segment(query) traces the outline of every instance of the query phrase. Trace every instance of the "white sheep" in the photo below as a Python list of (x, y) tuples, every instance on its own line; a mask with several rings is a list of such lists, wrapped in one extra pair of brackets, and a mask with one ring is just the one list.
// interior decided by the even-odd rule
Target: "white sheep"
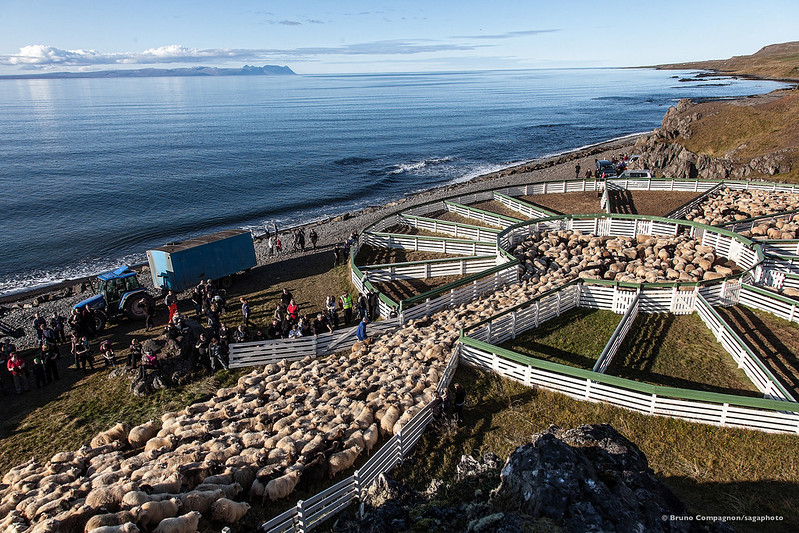
[(300, 478), (301, 472), (300, 470), (292, 470), (292, 471), (269, 481), (266, 485), (264, 492), (266, 497), (273, 501), (285, 498), (292, 493)]
[(190, 511), (197, 511), (204, 515), (210, 511), (212, 506), (215, 501), (225, 496), (225, 493), (220, 489), (208, 491), (201, 491), (195, 490), (177, 495), (182, 502), (181, 510), (185, 512)]
[(130, 433), (130, 426), (125, 423), (118, 423), (111, 428), (98, 434), (91, 440), (90, 445), (93, 449), (101, 446), (110, 444), (117, 441), (120, 442), (127, 442), (129, 431)]
[(201, 513), (194, 511), (188, 513), (177, 517), (163, 519), (152, 533), (195, 533), (198, 528)]
[(141, 507), (144, 512), (140, 518), (138, 523), (146, 527), (160, 523), (165, 518), (175, 517), (180, 509), (181, 503), (179, 499), (175, 498), (161, 501), (149, 501), (144, 503)]
[(249, 504), (245, 502), (236, 502), (226, 498), (221, 498), (214, 503), (212, 507), (212, 519), (215, 521), (219, 521), (227, 523), (234, 523), (243, 518), (250, 508)]
[(153, 419), (148, 421), (131, 429), (128, 435), (128, 441), (131, 447), (135, 449), (143, 446), (159, 432), (159, 426)]
[(89, 531), (88, 533), (139, 533), (140, 531), (138, 527), (132, 522), (125, 523), (127, 524), (112, 526), (114, 525), (102, 526)]
[(331, 479), (339, 472), (346, 470), (352, 466), (360, 453), (361, 453), (362, 449), (359, 445), (355, 445), (355, 446), (333, 454), (330, 457), (328, 461), (329, 465), (329, 476)]

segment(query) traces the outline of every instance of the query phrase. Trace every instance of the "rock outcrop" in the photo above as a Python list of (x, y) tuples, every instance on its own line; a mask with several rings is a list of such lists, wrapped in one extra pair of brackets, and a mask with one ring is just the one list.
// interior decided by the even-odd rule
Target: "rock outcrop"
[(429, 530), (439, 531), (496, 532), (554, 531), (579, 532), (593, 531), (612, 532), (647, 531), (661, 532), (732, 531), (723, 523), (709, 524), (686, 520), (671, 520), (670, 516), (687, 516), (689, 511), (654, 474), (640, 449), (610, 426), (604, 424), (582, 426), (566, 430), (553, 426), (533, 436), (532, 442), (515, 449), (500, 470), (500, 459), (489, 453), (478, 459), (463, 455), (454, 479), (449, 483), (433, 479), (425, 492), (416, 492), (384, 475), (371, 487), (364, 501), (363, 519), (345, 515), (337, 520), (333, 530), (355, 532)]
[(703, 118), (703, 114), (690, 99), (681, 99), (677, 105), (669, 108), (663, 119), (661, 127), (642, 137), (636, 142), (634, 150), (642, 155), (631, 167), (657, 169), (658, 173), (670, 178), (687, 179), (700, 177), (706, 179), (744, 178), (768, 176), (790, 172), (793, 163), (784, 150), (779, 150), (744, 160), (737, 158), (734, 152), (726, 154), (722, 157), (711, 157), (694, 153), (686, 149), (679, 141), (692, 137), (692, 125)]

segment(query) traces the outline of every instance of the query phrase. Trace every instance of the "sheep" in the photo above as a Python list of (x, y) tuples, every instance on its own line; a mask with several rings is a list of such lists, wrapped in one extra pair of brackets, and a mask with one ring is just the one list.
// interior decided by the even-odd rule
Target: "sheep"
[(160, 523), (164, 518), (170, 518), (176, 516), (181, 505), (180, 499), (175, 498), (161, 501), (149, 501), (144, 503), (140, 509), (145, 512), (140, 516), (138, 523), (147, 527)]
[(177, 438), (173, 435), (165, 437), (154, 437), (148, 440), (145, 445), (145, 452), (157, 450), (164, 448), (171, 450), (177, 442)]
[(363, 449), (357, 444), (355, 446), (333, 454), (330, 457), (328, 461), (329, 466), (328, 470), (330, 480), (339, 472), (346, 470), (352, 466)]
[(140, 490), (135, 491), (128, 491), (123, 497), (121, 504), (123, 508), (131, 509), (150, 501), (163, 501), (175, 497), (175, 494), (168, 493), (160, 494), (153, 493), (152, 495)]
[(105, 445), (110, 444), (116, 441), (123, 442), (127, 442), (129, 431), (130, 433), (130, 426), (125, 423), (118, 423), (111, 428), (98, 434), (91, 440), (90, 445), (93, 449)]
[(234, 523), (240, 520), (250, 510), (250, 505), (245, 502), (236, 502), (225, 498), (221, 498), (214, 503), (212, 507), (212, 520), (227, 523)]
[(238, 483), (215, 485), (217, 484), (206, 484), (204, 483), (197, 486), (194, 490), (199, 491), (207, 491), (219, 489), (223, 491), (225, 495), (225, 497), (230, 499), (235, 498), (238, 494), (242, 492), (242, 486)]
[(301, 475), (301, 470), (297, 469), (269, 481), (265, 488), (265, 494), (269, 499), (273, 501), (285, 498), (292, 493), (298, 482)]
[(155, 421), (151, 420), (148, 421), (131, 429), (128, 435), (128, 441), (131, 447), (134, 449), (142, 447), (152, 438), (157, 434), (159, 427)]
[(363, 438), (366, 452), (369, 452), (374, 447), (378, 440), (379, 436), (379, 432), (377, 423), (372, 423), (363, 433)]
[(148, 485), (143, 485), (139, 488), (145, 492), (158, 493), (172, 493), (172, 494), (180, 492), (181, 486), (181, 475), (177, 472), (174, 473), (162, 481), (161, 482)]
[(384, 416), (381, 418), (380, 423), (381, 433), (384, 437), (393, 435), (393, 428), (397, 421), (400, 417), (401, 413), (400, 409), (396, 406), (392, 405), (386, 412)]
[(129, 522), (122, 525), (114, 525), (102, 526), (89, 531), (88, 533), (139, 533), (140, 531), (136, 525), (136, 524)]
[(114, 511), (118, 510), (124, 496), (134, 488), (133, 484), (129, 483), (123, 484), (116, 484), (105, 487), (100, 487), (92, 489), (87, 495), (85, 501), (86, 504), (96, 510), (104, 508), (108, 511)]
[(305, 465), (302, 470), (299, 482), (299, 486), (309, 489), (318, 485), (324, 480), (327, 473), (328, 465), (327, 459), (323, 452), (319, 451), (314, 459)]
[(181, 508), (182, 511), (197, 511), (204, 514), (210, 511), (213, 503), (217, 500), (224, 497), (225, 493), (220, 489), (208, 491), (201, 491), (195, 490), (178, 495), (182, 503)]
[(101, 514), (93, 516), (87, 521), (83, 531), (88, 532), (94, 529), (104, 526), (115, 526), (125, 524), (131, 522), (138, 522), (145, 511), (139, 508), (132, 510), (126, 510), (115, 513), (105, 514)]
[(192, 511), (188, 513), (174, 518), (166, 518), (159, 523), (158, 526), (153, 533), (195, 533), (198, 528), (201, 515), (198, 511)]

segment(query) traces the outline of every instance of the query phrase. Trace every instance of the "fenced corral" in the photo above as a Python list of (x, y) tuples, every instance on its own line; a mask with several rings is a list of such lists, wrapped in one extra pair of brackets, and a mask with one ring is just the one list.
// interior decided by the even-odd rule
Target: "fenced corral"
[(740, 369), (742, 369), (749, 379), (766, 398), (787, 401), (795, 401), (792, 395), (786, 390), (746, 344), (708, 303), (701, 295), (697, 295), (696, 306), (697, 314), (714, 335), (716, 339), (733, 358)]
[(447, 210), (461, 216), (472, 219), (500, 228), (506, 228), (522, 221), (520, 219), (509, 217), (488, 211), (454, 202), (448, 201), (444, 202)]
[(722, 187), (723, 182), (720, 182), (706, 190), (700, 195), (665, 215), (666, 218), (681, 219), (685, 217), (687, 213), (688, 213), (697, 206), (701, 204)]
[(799, 240), (794, 239), (778, 240), (760, 240), (756, 239), (755, 242), (761, 246), (763, 253), (767, 255), (786, 256), (790, 256), (799, 257)]
[(495, 291), (501, 287), (518, 282), (518, 262), (514, 260), (493, 267), (482, 272), (422, 294), (407, 299), (400, 302), (400, 318), (402, 323), (428, 315), (442, 309), (454, 307), (461, 304), (469, 302), (484, 294)]
[[(266, 533), (309, 532), (357, 500), (361, 500), (364, 493), (381, 474), (389, 472), (409, 454), (433, 417), (431, 406), (429, 404), (423, 408), (393, 436), (389, 439), (362, 465), (349, 477), (305, 500), (300, 500), (294, 506), (261, 525), (259, 531)], [(448, 386), (459, 363), (460, 345), (456, 345), (435, 390), (441, 391)]]
[(497, 235), (501, 230), (497, 228), (489, 228), (433, 218), (431, 218), (404, 213), (400, 215), (400, 222), (406, 226), (438, 233), (443, 233), (451, 235), (456, 238), (462, 238), (495, 244)]
[(529, 219), (542, 218), (556, 216), (556, 213), (547, 210), (516, 199), (512, 197), (495, 191), (493, 198), (497, 202), (501, 203), (508, 208), (512, 210), (520, 213)]
[(733, 232), (751, 231), (757, 226), (779, 221), (791, 222), (795, 222), (799, 215), (799, 211), (795, 210), (793, 211), (783, 212), (781, 213), (750, 218), (738, 221), (732, 223), (724, 224), (718, 226)]
[(381, 248), (393, 248), (414, 251), (433, 252), (456, 255), (473, 256), (491, 254), (496, 254), (496, 234), (492, 243), (474, 240), (425, 236), (390, 233), (376, 233), (370, 232), (364, 234), (361, 245), (368, 245)]
[(771, 292), (771, 291), (748, 284), (743, 284), (740, 291), (740, 297), (738, 303), (752, 308), (768, 312), (780, 318), (793, 322), (799, 323), (799, 301)]
[(542, 387), (582, 401), (602, 402), (650, 415), (675, 417), (690, 421), (723, 426), (739, 427), (769, 432), (799, 433), (799, 404), (776, 400), (740, 397), (732, 395), (696, 391), (648, 384), (524, 356), (466, 336), (462, 336), (461, 362), (475, 367), (494, 372), (530, 387)]
[(607, 370), (619, 348), (624, 340), (637, 316), (639, 311), (641, 297), (640, 293), (637, 293), (613, 333), (596, 362), (593, 368), (593, 372), (603, 373)]
[[(309, 356), (316, 357), (327, 355), (350, 349), (357, 340), (355, 336), (356, 327), (349, 327), (329, 333), (290, 339), (278, 339), (230, 344), (229, 363), (231, 368), (238, 368), (276, 363), (282, 360), (295, 361)], [(396, 329), (399, 325), (398, 319), (392, 319), (369, 323), (368, 332), (370, 336), (378, 336)]]
[(456, 275), (466, 275), (479, 273), (496, 265), (496, 255), (483, 255), (479, 256), (448, 259), (429, 260), (412, 262), (362, 266), (358, 268), (368, 276), (370, 282), (386, 282), (401, 279), (422, 279)]

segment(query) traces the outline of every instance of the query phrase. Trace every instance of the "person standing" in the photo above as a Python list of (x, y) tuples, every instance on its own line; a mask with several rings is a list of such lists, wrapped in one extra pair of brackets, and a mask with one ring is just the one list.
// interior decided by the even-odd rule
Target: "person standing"
[(580, 173), (581, 167), (579, 163), (577, 163), (575, 167), (575, 175), (576, 179), (579, 179), (580, 177)]
[(249, 305), (248, 300), (243, 297), (240, 298), (241, 306), (241, 311), (245, 327), (250, 327), (250, 322), (249, 320), (250, 316), (250, 309)]
[(309, 236), (312, 246), (313, 250), (316, 250), (317, 247), (318, 235), (314, 228), (310, 230)]
[(367, 317), (363, 317), (357, 328), (356, 332), (356, 336), (358, 340), (362, 342), (367, 340), (368, 336), (367, 331), (367, 325), (369, 321)]
[(339, 302), (340, 306), (343, 311), (344, 315), (344, 325), (348, 326), (352, 318), (353, 310), (353, 302), (351, 297), (348, 291), (346, 291), (340, 298)]
[(142, 346), (140, 342), (137, 338), (132, 339), (126, 361), (126, 366), (133, 369), (136, 369), (138, 363), (141, 359), (142, 355)]
[(330, 295), (326, 298), (325, 305), (325, 309), (329, 323), (332, 324), (333, 328), (338, 328), (339, 322), (335, 297)]
[(40, 316), (38, 312), (34, 313), (33, 326), (35, 333), (36, 331), (38, 341), (40, 342), (42, 341), (43, 333), (44, 328), (47, 326), (47, 322), (45, 318)]
[(454, 394), (453, 395), (453, 410), (457, 424), (461, 424), (463, 421), (463, 411), (465, 403), (466, 393), (465, 389), (458, 383), (455, 383), (453, 387)]
[(30, 390), (27, 378), (25, 372), (25, 362), (15, 350), (11, 355), (7, 363), (7, 368), (12, 375), (14, 386), (17, 394), (21, 394)]
[(221, 346), (217, 337), (214, 335), (211, 339), (208, 348), (208, 356), (210, 360), (211, 370), (213, 374), (216, 370), (217, 363), (227, 370), (229, 369), (228, 365), (224, 359)]
[(168, 322), (172, 322), (172, 318), (177, 310), (177, 304), (178, 300), (173, 291), (170, 290), (166, 296), (164, 302), (169, 311)]
[(55, 347), (55, 346), (47, 343), (43, 343), (41, 348), (42, 350), (42, 356), (43, 366), (45, 373), (45, 377), (46, 383), (57, 380), (59, 380), (59, 374), (57, 366), (57, 362), (59, 358), (59, 353)]
[(379, 296), (377, 292), (370, 288), (367, 297), (369, 311), (368, 314), (370, 320), (375, 321), (379, 316)]

